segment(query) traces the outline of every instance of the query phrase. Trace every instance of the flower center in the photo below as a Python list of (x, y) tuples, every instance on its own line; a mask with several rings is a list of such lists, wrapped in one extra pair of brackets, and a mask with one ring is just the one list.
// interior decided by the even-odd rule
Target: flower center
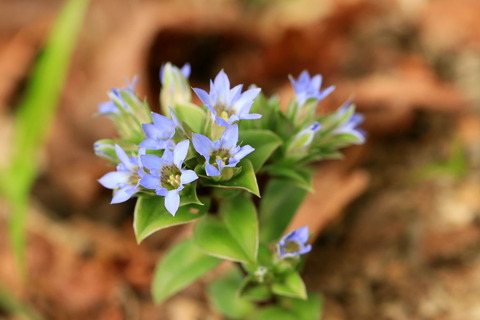
[(219, 149), (211, 154), (212, 164), (212, 165), (216, 166), (217, 164), (217, 159), (221, 160), (222, 165), (226, 165), (229, 161), (230, 157), (230, 153), (229, 150), (223, 149)]
[(223, 103), (218, 103), (214, 106), (214, 110), (216, 111), (218, 117), (219, 117), (225, 120), (226, 121), (228, 121), (229, 118), (233, 111), (234, 110), (227, 110), (227, 109)]
[(287, 240), (286, 242), (285, 240), (285, 245), (283, 246), (282, 247), (286, 253), (297, 253), (300, 251), (301, 247), (301, 245), (296, 241), (291, 241)]
[(162, 187), (166, 188), (168, 190), (174, 190), (179, 188), (181, 184), (181, 172), (176, 166), (172, 165), (168, 166), (164, 166), (161, 172), (161, 177), (160, 179)]

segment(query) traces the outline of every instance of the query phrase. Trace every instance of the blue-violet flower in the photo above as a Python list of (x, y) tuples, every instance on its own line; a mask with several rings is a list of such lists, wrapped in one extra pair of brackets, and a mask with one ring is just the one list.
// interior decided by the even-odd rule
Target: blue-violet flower
[(171, 119), (157, 113), (151, 112), (153, 124), (142, 124), (143, 130), (147, 139), (146, 139), (140, 143), (140, 147), (142, 147), (150, 150), (173, 149), (175, 145), (171, 139), (175, 135), (175, 131), (177, 126), (177, 121)]
[(223, 70), (218, 73), (213, 82), (210, 82), (210, 93), (198, 88), (193, 88), (196, 94), (212, 113), (212, 117), (219, 126), (225, 127), (242, 119), (257, 119), (261, 118), (261, 114), (251, 114), (249, 113), (255, 99), (262, 89), (258, 88), (253, 88), (241, 93), (243, 85), (238, 85), (230, 89), (230, 81)]
[(298, 257), (300, 255), (307, 253), (311, 250), (311, 245), (307, 243), (309, 236), (308, 226), (303, 226), (293, 231), (287, 235), (282, 238), (277, 245), (278, 254), (280, 258)]
[(121, 147), (115, 144), (115, 151), (120, 162), (117, 166), (117, 171), (110, 172), (106, 174), (98, 180), (104, 187), (115, 190), (111, 203), (121, 203), (131, 198), (138, 190), (141, 177), (145, 174), (143, 170), (140, 158), (144, 153), (144, 149), (140, 149), (137, 157), (131, 156), (130, 158)]
[(291, 76), (289, 77), (295, 92), (298, 105), (300, 107), (304, 105), (308, 99), (315, 99), (319, 101), (323, 99), (331, 93), (335, 88), (334, 86), (330, 86), (323, 90), (321, 90), (322, 76), (318, 74), (312, 77), (311, 78), (308, 71), (303, 71), (299, 76), (297, 80)]
[(124, 110), (128, 112), (132, 112), (130, 108), (126, 102), (122, 98), (120, 93), (123, 92), (133, 95), (135, 87), (138, 82), (138, 77), (134, 77), (133, 81), (128, 81), (126, 87), (122, 88), (113, 88), (109, 91), (108, 95), (110, 99), (109, 101), (101, 103), (98, 105), (99, 114), (103, 115), (112, 114), (116, 114), (121, 113), (117, 106), (115, 102), (121, 105)]
[(182, 169), (182, 165), (188, 152), (189, 144), (189, 140), (184, 140), (176, 145), (173, 151), (166, 149), (162, 157), (151, 155), (144, 155), (140, 158), (145, 168), (149, 169), (149, 174), (145, 174), (140, 180), (140, 184), (147, 189), (154, 189), (157, 195), (165, 197), (165, 207), (169, 213), (175, 216), (180, 204), (180, 198), (179, 193), (184, 187), (184, 185), (190, 183), (198, 178), (197, 174), (192, 170), (186, 170)]
[(220, 176), (224, 167), (233, 167), (243, 158), (255, 150), (251, 145), (246, 145), (242, 147), (237, 146), (238, 138), (238, 127), (235, 123), (225, 129), (220, 140), (214, 141), (213, 142), (206, 136), (199, 134), (193, 133), (192, 138), (192, 142), (195, 150), (206, 159), (206, 164), (205, 169), (208, 176)]
[[(357, 144), (361, 144), (365, 142), (365, 132), (357, 127), (358, 125), (362, 123), (364, 119), (363, 115), (359, 114), (360, 113), (351, 112), (350, 116), (342, 123), (337, 127), (333, 131), (333, 133), (338, 134), (349, 134), (355, 136), (357, 139)], [(346, 113), (350, 112), (351, 108), (353, 108), (353, 104), (351, 101), (347, 101), (337, 110), (333, 116), (334, 119), (339, 119), (345, 116)]]

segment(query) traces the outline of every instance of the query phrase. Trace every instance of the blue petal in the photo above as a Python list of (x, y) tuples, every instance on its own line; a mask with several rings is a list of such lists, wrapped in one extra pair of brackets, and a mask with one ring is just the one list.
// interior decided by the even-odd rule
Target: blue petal
[(140, 185), (148, 189), (156, 190), (157, 189), (161, 187), (160, 180), (160, 179), (161, 178), (150, 175), (144, 175), (140, 180)]
[(135, 165), (131, 163), (130, 159), (123, 149), (120, 146), (116, 145), (115, 146), (115, 150), (117, 155), (119, 159), (125, 166), (130, 171), (134, 169)]
[(221, 175), (220, 171), (214, 166), (208, 163), (207, 163), (205, 167), (207, 175), (208, 176), (217, 176)]
[(189, 78), (189, 77), (191, 73), (191, 67), (189, 63), (185, 63), (183, 67), (181, 68), (181, 72), (185, 78)]
[(222, 144), (223, 148), (230, 150), (235, 147), (238, 141), (238, 127), (235, 123), (224, 130), (226, 131), (223, 132), (221, 140), (222, 140)]
[(254, 148), (249, 145), (244, 145), (246, 146), (241, 147), (239, 151), (235, 154), (232, 156), (238, 161), (239, 161), (249, 154), (255, 150)]
[(299, 241), (303, 243), (305, 243), (307, 242), (309, 237), (309, 233), (308, 226), (304, 226), (295, 230), (295, 238)]
[(212, 142), (210, 139), (203, 135), (195, 133), (193, 133), (192, 136), (192, 141), (194, 149), (201, 155), (205, 158), (208, 163), (211, 154), (213, 150)]
[(125, 187), (118, 190), (114, 193), (111, 203), (112, 204), (120, 203), (128, 200), (136, 193), (137, 189), (134, 187), (128, 186), (130, 187)]
[(141, 156), (141, 161), (144, 167), (151, 171), (154, 170), (161, 171), (161, 169), (164, 165), (164, 163), (161, 158), (157, 157), (159, 156), (151, 155), (148, 154), (146, 155)]
[(197, 180), (198, 178), (197, 174), (192, 170), (182, 170), (182, 174), (180, 180), (181, 178), (181, 185), (190, 183), (193, 181)]
[(168, 191), (167, 190), (166, 188), (161, 187), (157, 189), (156, 190), (156, 194), (160, 196), (166, 196)]
[(179, 168), (180, 168), (187, 155), (189, 146), (189, 140), (185, 140), (180, 142), (175, 146), (173, 157), (173, 163)]
[(100, 184), (109, 189), (113, 189), (117, 188), (122, 185), (128, 183), (128, 181), (131, 175), (129, 172), (122, 172), (114, 171), (106, 174), (101, 178), (98, 180)]
[(208, 93), (202, 89), (198, 88), (193, 88), (194, 91), (200, 99), (204, 105), (209, 106), (211, 106), (211, 101), (210, 97)]
[(165, 197), (165, 206), (168, 212), (174, 217), (177, 211), (180, 203), (180, 198), (177, 190), (170, 190)]
[(156, 126), (163, 131), (164, 130), (171, 130), (174, 128), (174, 124), (172, 120), (169, 118), (154, 112), (151, 113), (153, 122), (155, 125)]

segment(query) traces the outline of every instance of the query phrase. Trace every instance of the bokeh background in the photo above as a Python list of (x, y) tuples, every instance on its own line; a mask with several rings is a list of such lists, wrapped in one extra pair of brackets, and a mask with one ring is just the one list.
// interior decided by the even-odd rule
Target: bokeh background
[[(106, 92), (139, 74), (138, 95), (147, 99), (153, 108), (158, 108), (159, 70), (163, 63), (192, 64), (191, 86), (204, 87), (223, 68), (233, 83), (256, 84), (267, 94), (278, 93), (285, 103), (293, 94), (287, 75), (297, 76), (304, 69), (324, 75), (325, 85), (336, 84), (337, 90), (319, 105), (319, 113), (335, 108), (352, 97), (365, 117), (363, 128), (368, 134), (367, 144), (345, 150), (345, 160), (319, 163), (314, 184), (316, 192), (308, 197), (292, 227), (307, 224), (315, 231), (315, 247), (308, 257), (304, 275), (308, 289), (324, 295), (324, 320), (405, 320), (465, 320), (480, 319), (480, 99), (480, 1), (472, 0), (151, 0), (92, 0), (76, 45), (56, 116), (46, 145), (40, 157), (40, 171), (32, 191), (27, 220), (27, 261), (29, 277), (27, 283), (20, 282), (6, 235), (7, 205), (0, 201), (0, 281), (11, 296), (34, 309), (46, 319), (157, 319), (168, 320), (223, 319), (209, 306), (205, 292), (205, 282), (222, 271), (222, 267), (158, 307), (152, 304), (149, 289), (154, 265), (169, 245), (189, 232), (188, 226), (164, 230), (137, 246), (132, 229), (133, 202), (110, 206), (111, 193), (95, 181), (112, 168), (93, 155), (92, 146), (97, 139), (113, 137), (115, 133), (109, 120), (95, 116), (99, 102), (107, 100)], [(8, 163), (12, 137), (13, 118), (31, 72), (41, 53), (53, 22), (64, 1), (1, 0), (0, 5), (0, 164)], [(0, 319), (23, 319), (19, 316), (0, 308)]]

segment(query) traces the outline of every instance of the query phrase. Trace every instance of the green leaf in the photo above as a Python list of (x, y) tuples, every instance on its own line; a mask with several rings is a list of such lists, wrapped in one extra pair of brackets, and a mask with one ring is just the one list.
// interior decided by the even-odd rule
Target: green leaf
[(208, 287), (208, 294), (214, 307), (227, 317), (234, 319), (244, 319), (254, 312), (255, 306), (253, 303), (245, 299), (241, 298), (238, 294), (239, 289), (242, 284), (242, 276), (239, 270), (235, 269), (230, 272), (214, 280)]
[(246, 277), (243, 281), (239, 291), (240, 296), (250, 301), (255, 302), (259, 302), (268, 300), (272, 298), (272, 293), (269, 286), (265, 283), (259, 283), (251, 278), (253, 277)]
[(281, 237), (303, 200), (306, 194), (306, 190), (299, 187), (294, 183), (288, 180), (280, 179), (271, 179), (267, 185), (260, 206), (259, 214), (260, 220), (260, 240), (266, 242), (272, 242), (277, 240)]
[(259, 170), (272, 154), (283, 142), (278, 135), (269, 130), (243, 130), (245, 131), (240, 131), (240, 135), (239, 139), (242, 143), (242, 145), (249, 145), (256, 149), (245, 158), (250, 160), (256, 173)]
[(24, 227), (26, 206), (29, 191), (37, 173), (39, 161), (37, 161), (39, 153), (48, 135), (69, 67), (72, 52), (87, 9), (88, 0), (71, 0), (66, 2), (56, 20), (43, 51), (26, 86), (26, 90), (15, 117), (12, 155), (7, 169), (2, 168), (0, 184), (2, 184), (0, 189), (5, 195), (12, 210), (12, 215), (9, 227), (10, 240), (18, 262), (23, 270), (25, 239)]
[(157, 304), (186, 287), (193, 282), (218, 265), (220, 260), (205, 254), (197, 248), (192, 239), (188, 239), (178, 243), (170, 249), (157, 266), (154, 274), (152, 286), (152, 294)]
[(227, 181), (220, 181), (206, 180), (202, 182), (206, 186), (222, 188), (226, 188), (239, 189), (245, 190), (259, 197), (260, 195), (255, 173), (252, 165), (249, 160), (246, 159), (241, 161), (242, 169), (240, 173)]
[(301, 277), (297, 272), (292, 271), (281, 275), (281, 279), (278, 279), (273, 283), (272, 288), (273, 293), (284, 296), (303, 299), (307, 299), (307, 295), (305, 285)]
[(279, 306), (272, 306), (262, 309), (251, 318), (251, 320), (299, 320), (297, 316), (294, 313)]
[(316, 320), (321, 319), (322, 312), (323, 306), (321, 298), (319, 294), (313, 293), (308, 293), (308, 300), (293, 298), (284, 298), (281, 304), (293, 311), (297, 315), (297, 319), (302, 320)]
[(199, 199), (197, 195), (196, 189), (196, 185), (197, 183), (195, 180), (194, 182), (187, 184), (184, 189), (180, 192), (180, 206), (182, 206), (190, 204), (203, 205), (203, 204)]
[(259, 238), (258, 221), (256, 208), (249, 195), (239, 194), (237, 196), (226, 199), (220, 204), (219, 211), (222, 218), (229, 232), (242, 249), (250, 262), (256, 263), (258, 250)]
[(275, 165), (277, 166), (269, 166), (265, 169), (267, 173), (273, 176), (279, 177), (283, 177), (288, 179), (295, 183), (299, 187), (306, 190), (306, 191), (313, 192), (312, 182), (313, 174), (311, 169), (307, 167), (301, 168), (297, 167), (293, 168), (285, 166)]
[(137, 241), (139, 243), (156, 231), (172, 226), (187, 223), (197, 219), (204, 215), (208, 211), (210, 204), (208, 199), (204, 199), (205, 205), (202, 206), (193, 204), (181, 206), (174, 217), (166, 210), (164, 203), (164, 197), (156, 196), (140, 196), (137, 201), (134, 212), (134, 229)]
[(186, 123), (193, 132), (199, 133), (203, 133), (205, 128), (206, 119), (206, 115), (205, 111), (201, 108), (193, 104), (184, 104), (182, 105), (176, 105), (174, 109), (177, 116), (180, 122)]

